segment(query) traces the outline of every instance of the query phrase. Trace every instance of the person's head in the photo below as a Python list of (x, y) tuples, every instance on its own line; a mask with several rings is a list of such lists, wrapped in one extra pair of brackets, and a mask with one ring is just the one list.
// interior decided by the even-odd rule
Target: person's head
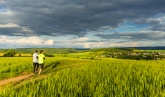
[(43, 53), (43, 50), (40, 50), (40, 54)]
[(35, 50), (36, 53), (38, 53), (38, 50)]

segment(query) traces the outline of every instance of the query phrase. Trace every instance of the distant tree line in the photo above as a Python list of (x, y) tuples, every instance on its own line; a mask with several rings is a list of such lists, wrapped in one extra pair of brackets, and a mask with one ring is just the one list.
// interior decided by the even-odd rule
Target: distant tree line
[[(79, 49), (81, 50), (77, 49), (79, 50), (72, 48), (15, 48), (17, 49), (12, 49), (13, 50), (14, 50), (18, 53), (28, 54), (35, 51), (37, 49), (37, 50), (41, 50), (41, 49), (45, 52), (52, 54), (65, 54), (78, 52), (85, 51), (87, 50), (85, 50), (81, 49), (83, 50)], [(9, 49), (0, 49), (1, 52), (4, 53), (8, 51), (9, 50), (11, 49)]]
[(14, 50), (8, 50), (7, 52), (2, 55), (5, 57), (14, 57), (17, 52)]
[(44, 55), (47, 57), (54, 57), (54, 54), (50, 54), (46, 53)]
[[(9, 50), (3, 54), (3, 57), (13, 57), (18, 53), (14, 50)], [(44, 55), (47, 57), (54, 57), (54, 54), (45, 53)], [(21, 54), (18, 55), (21, 57)]]

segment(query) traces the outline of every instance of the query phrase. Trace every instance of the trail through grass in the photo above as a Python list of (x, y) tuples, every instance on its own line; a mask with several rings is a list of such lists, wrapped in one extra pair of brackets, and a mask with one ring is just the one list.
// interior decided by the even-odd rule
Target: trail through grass
[(83, 60), (67, 59), (65, 60), (59, 60), (53, 61), (46, 65), (44, 70), (40, 77), (36, 76), (29, 80), (19, 84), (19, 86), (11, 88), (7, 88), (3, 91), (0, 92), (0, 96), (3, 97), (9, 96), (10, 97), (165, 97), (165, 68), (164, 61), (148, 61), (120, 60), (116, 59), (94, 60)]
[[(22, 82), (26, 80), (27, 81), (31, 79), (36, 80), (45, 78), (47, 75), (47, 74), (51, 73), (55, 72), (54, 73), (58, 71), (66, 68), (70, 68), (74, 66), (78, 66), (78, 62), (77, 65), (75, 61), (73, 65), (72, 63), (74, 62), (70, 62), (67, 60), (63, 60), (59, 61), (58, 59), (58, 61), (50, 62), (47, 64), (46, 65), (43, 70), (42, 73), (41, 77), (40, 75), (39, 77), (37, 73), (36, 74), (30, 73), (32, 74), (24, 74), (21, 76), (17, 76), (12, 78), (8, 78), (3, 80), (0, 80), (0, 86), (2, 87), (8, 84), (14, 84), (15, 87), (16, 85), (21, 83)], [(67, 62), (67, 66), (66, 64)]]
[(21, 81), (31, 77), (31, 76), (35, 74), (27, 74), (29, 75), (25, 75), (16, 77), (3, 80), (0, 81), (0, 86), (3, 86), (10, 83), (20, 82)]

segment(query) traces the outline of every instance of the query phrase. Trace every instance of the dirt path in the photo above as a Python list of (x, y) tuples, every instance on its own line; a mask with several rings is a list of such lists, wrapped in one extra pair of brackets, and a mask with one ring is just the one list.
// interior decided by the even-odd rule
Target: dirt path
[(31, 77), (31, 76), (35, 74), (27, 74), (29, 75), (25, 75), (12, 78), (1, 80), (0, 81), (0, 86), (6, 85), (6, 84), (14, 82), (18, 82), (26, 79)]
[[(10, 83), (15, 83), (20, 82), (24, 80), (29, 78), (35, 74), (29, 74), (27, 75), (18, 76), (16, 77), (2, 80), (0, 80), (0, 86), (4, 86)], [(80, 66), (76, 64), (71, 64), (73, 65), (64, 66), (56, 68), (57, 69), (58, 69), (61, 70), (59, 69), (69, 68), (73, 66)], [(43, 71), (43, 73), (47, 72), (50, 70), (46, 71)], [(45, 77), (43, 76), (39, 78)]]

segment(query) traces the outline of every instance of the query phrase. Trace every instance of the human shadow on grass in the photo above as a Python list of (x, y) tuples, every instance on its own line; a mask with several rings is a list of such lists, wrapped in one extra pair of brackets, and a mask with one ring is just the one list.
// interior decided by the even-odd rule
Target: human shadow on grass
[(61, 62), (59, 61), (54, 61), (56, 62), (51, 62), (50, 64), (45, 66), (43, 69), (43, 70), (42, 74), (46, 74), (47, 73), (58, 66)]

